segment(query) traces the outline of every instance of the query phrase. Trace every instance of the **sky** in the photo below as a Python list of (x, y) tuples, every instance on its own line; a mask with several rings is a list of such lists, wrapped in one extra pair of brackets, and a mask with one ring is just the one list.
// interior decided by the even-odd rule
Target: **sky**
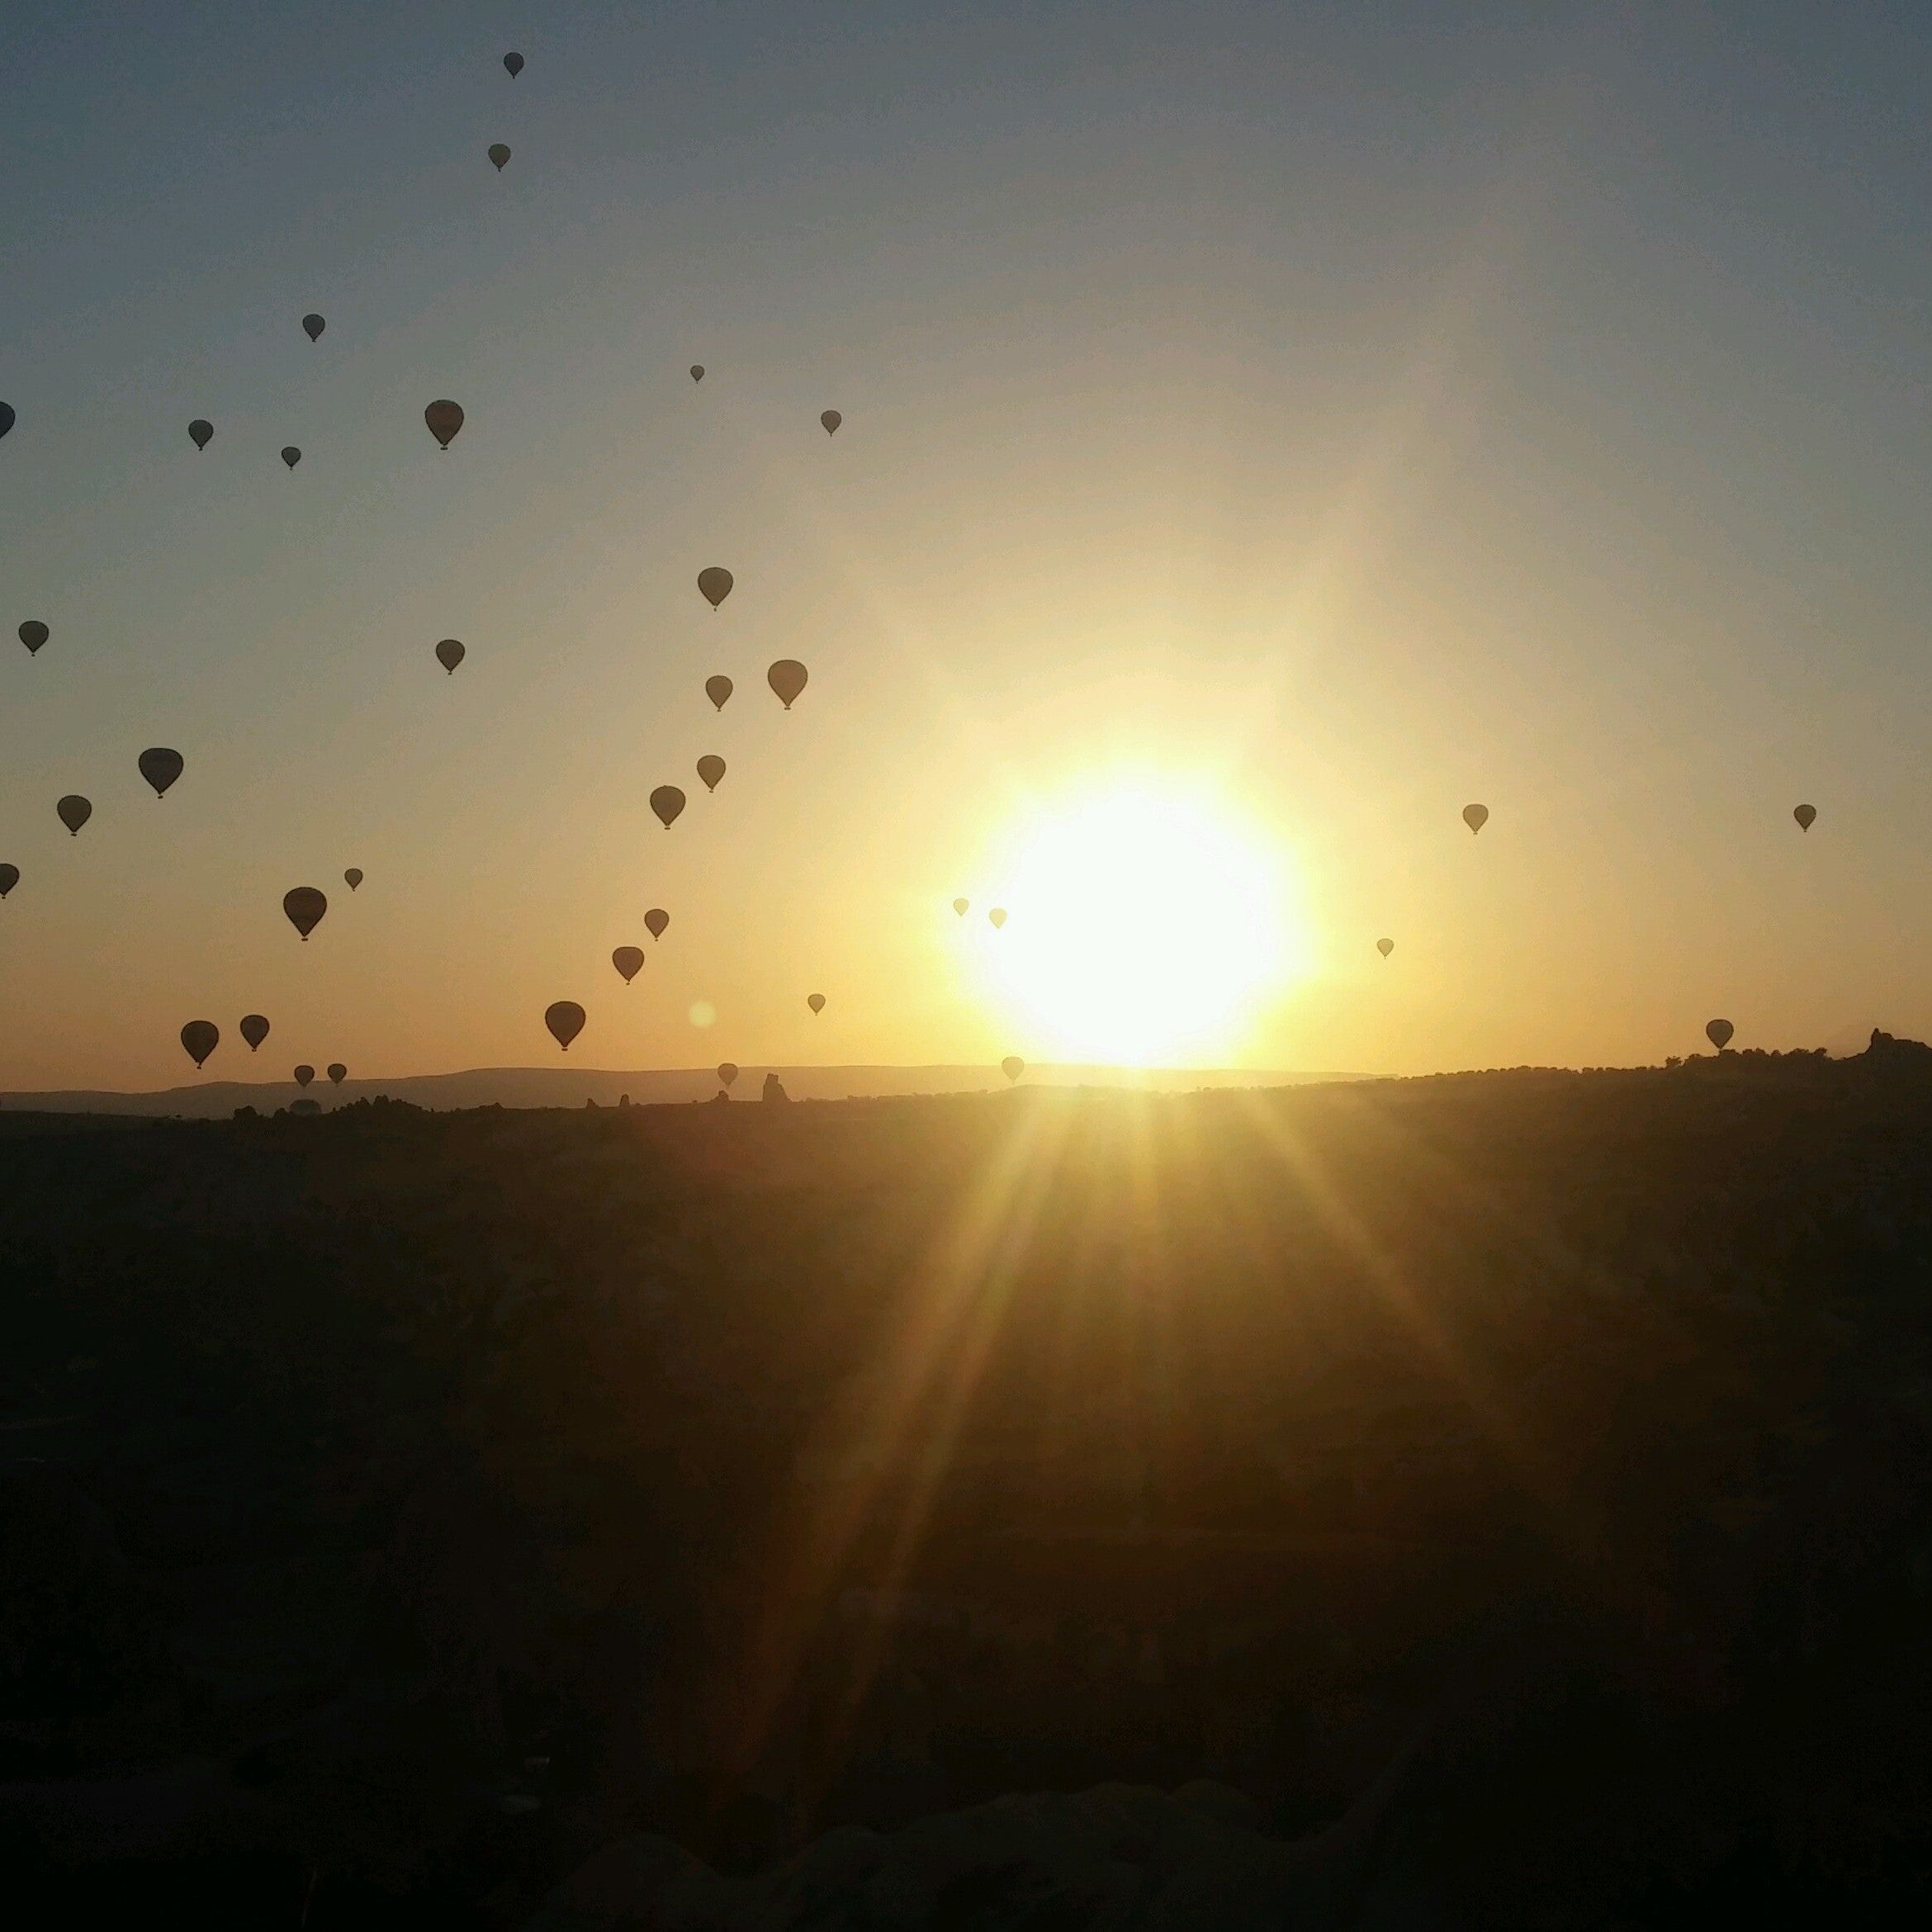
[[(22, 876), (0, 909), (0, 1088), (164, 1086), (195, 1077), (177, 1036), (197, 1016), (223, 1029), (211, 1078), (343, 1060), (358, 1077), (554, 1059), (543, 1010), (572, 998), (589, 1016), (572, 1056), (605, 1067), (1091, 1060), (1400, 1073), (1488, 1065), (1636, 1063), (1697, 1050), (1720, 1014), (1745, 1048), (1932, 1033), (1928, 501), (1932, 500), (1932, 16), (1914, 5), (831, 4), (119, 6), (15, 1), (0, 81), (0, 394), (19, 417), (0, 455), (0, 856)], [(144, 746), (178, 747), (185, 775), (158, 802), (135, 767)], [(306, 945), (280, 911), (297, 884), (330, 896)], [(444, 395), (468, 414), (446, 455), (421, 419)], [(764, 682), (781, 656), (811, 671), (789, 713)], [(667, 782), (690, 799), (668, 833), (646, 803)], [(708, 564), (736, 577), (716, 613), (694, 589)], [(253, 1063), (234, 1026), (252, 1011), (274, 1027)], [(70, 840), (54, 802), (76, 791), (96, 810)], [(626, 987), (608, 956), (632, 942), (648, 962)], [(692, 774), (704, 752), (728, 762), (715, 795)], [(53, 633), (34, 657), (12, 635), (29, 618)]]

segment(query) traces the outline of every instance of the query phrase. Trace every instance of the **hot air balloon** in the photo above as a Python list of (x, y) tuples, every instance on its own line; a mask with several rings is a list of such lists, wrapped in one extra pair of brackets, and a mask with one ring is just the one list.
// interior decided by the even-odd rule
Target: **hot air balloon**
[(510, 51), (503, 57), (503, 64), (507, 72), (513, 79), (519, 74), (524, 64), (524, 59), (519, 52)]
[(0, 864), (0, 899), (4, 899), (18, 883), (21, 875), (17, 867), (9, 863)]
[(11, 405), (0, 401), (0, 438), (3, 438), (12, 429), (17, 419), (16, 412)]
[(179, 751), (163, 747), (153, 747), (142, 751), (137, 762), (141, 774), (160, 798), (180, 776), (184, 768), (184, 761)]
[(341, 1063), (333, 1063), (326, 1068), (327, 1075), (331, 1082), (339, 1086), (347, 1077), (347, 1066)]
[(18, 627), (18, 637), (31, 656), (47, 642), (50, 635), (48, 627), (42, 622), (36, 620), (27, 620)]
[(708, 790), (713, 793), (726, 771), (725, 761), (716, 755), (706, 755), (698, 759), (695, 769)]
[(823, 994), (815, 992), (807, 996), (807, 1004), (814, 1015), (822, 1011), (826, 1003), (826, 998)]
[(214, 1023), (205, 1020), (196, 1020), (187, 1023), (181, 1029), (180, 1038), (182, 1044), (199, 1070), (219, 1044), (219, 1030)]
[(990, 910), (987, 916), (990, 922), (996, 930), (1002, 928), (1006, 921), (1007, 914), (1005, 909), (1001, 907), (996, 907)]
[(1376, 941), (1377, 950), (1385, 959), (1389, 957), (1394, 949), (1394, 942), (1391, 938), (1384, 937)]
[(301, 459), (301, 451), (297, 446), (290, 445), (283, 447), (281, 452), (282, 461), (291, 471)]
[(454, 670), (463, 661), (466, 653), (465, 646), (459, 640), (447, 638), (439, 642), (434, 648), (434, 655), (448, 674), (453, 675)]
[(491, 144), (488, 150), (488, 157), (500, 173), (511, 157), (511, 151), (508, 145), (501, 143)]
[(1815, 807), (1808, 803), (1801, 803), (1794, 808), (1792, 816), (1802, 830), (1808, 831), (1817, 816)]
[(731, 678), (722, 675), (717, 675), (708, 679), (704, 687), (706, 693), (716, 708), (721, 710), (732, 694), (734, 687)]
[(1712, 1019), (1707, 1025), (1705, 1030), (1707, 1036), (1719, 1052), (1723, 1051), (1734, 1035), (1735, 1027), (1727, 1019)]
[(1025, 1071), (1025, 1062), (1019, 1056), (1009, 1056), (1002, 1060), (1002, 1068), (1010, 1082), (1016, 1082)]
[(627, 984), (631, 983), (645, 962), (645, 955), (641, 949), (629, 945), (615, 949), (611, 956), (613, 964)]
[(698, 588), (715, 611), (732, 591), (735, 580), (731, 572), (722, 566), (708, 566), (699, 572), (697, 580)]
[(654, 789), (650, 795), (650, 806), (667, 831), (684, 808), (685, 802), (684, 793), (675, 786), (663, 785)]
[(1488, 807), (1480, 803), (1471, 803), (1464, 808), (1461, 816), (1473, 834), (1479, 834), (1489, 816)]
[(300, 887), (291, 890), (284, 896), (283, 905), (285, 914), (304, 942), (327, 911), (326, 897), (319, 889), (310, 887)]
[(358, 888), (365, 875), (361, 869), (352, 867), (346, 869), (343, 875), (345, 882), (353, 892)]
[(444, 452), (465, 423), (465, 414), (459, 405), (447, 399), (440, 399), (428, 405), (424, 413), (426, 425)]
[(772, 664), (768, 670), (768, 683), (787, 711), (806, 687), (808, 675), (806, 668), (801, 662), (793, 660), (781, 660)]
[(293, 1076), (299, 1087), (305, 1088), (312, 1082), (315, 1076), (315, 1068), (311, 1066), (304, 1064), (296, 1066), (293, 1071)]
[(717, 1068), (717, 1075), (722, 1086), (727, 1089), (735, 1082), (739, 1073), (739, 1068), (734, 1063), (722, 1063)]
[(270, 1022), (265, 1016), (257, 1014), (244, 1016), (239, 1023), (239, 1030), (252, 1052), (258, 1049), (270, 1031)]
[(195, 419), (188, 424), (188, 433), (198, 450), (204, 450), (212, 438), (214, 431), (212, 424), (205, 419)]
[(841, 413), (835, 410), (828, 410), (822, 413), (820, 420), (828, 436), (836, 433), (842, 421)]
[(689, 373), (694, 384), (701, 382), (705, 374), (704, 366), (694, 364), (689, 367)]
[(326, 327), (324, 318), (318, 313), (310, 313), (302, 318), (302, 327), (312, 343), (319, 339)]
[(969, 908), (969, 901), (963, 897), (954, 900), (952, 905), (956, 915), (963, 917)]
[(651, 908), (644, 914), (644, 922), (654, 940), (661, 940), (670, 922), (668, 912), (661, 908)]
[(57, 814), (72, 836), (77, 836), (79, 830), (91, 817), (92, 808), (90, 801), (84, 797), (76, 794), (64, 796), (57, 802)]
[(567, 1051), (569, 1045), (581, 1031), (585, 1021), (585, 1010), (575, 1002), (558, 1001), (547, 1008), (544, 1016), (545, 1025), (562, 1050)]

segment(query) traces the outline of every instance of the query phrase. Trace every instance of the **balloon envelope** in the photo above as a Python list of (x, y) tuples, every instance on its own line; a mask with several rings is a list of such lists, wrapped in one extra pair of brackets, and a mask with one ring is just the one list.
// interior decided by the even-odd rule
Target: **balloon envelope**
[(1385, 959), (1390, 956), (1394, 949), (1394, 941), (1390, 938), (1385, 937), (1378, 940), (1376, 943), (1378, 951)]
[(492, 144), (488, 151), (488, 156), (500, 173), (511, 157), (511, 150), (506, 144), (500, 143)]
[(807, 1002), (809, 1008), (815, 1015), (822, 1011), (826, 1002), (825, 996), (822, 993), (814, 993), (808, 995)]
[(651, 908), (644, 914), (644, 922), (654, 940), (661, 938), (670, 922), (668, 912), (661, 908)]
[(459, 640), (447, 638), (439, 642), (435, 647), (435, 656), (448, 674), (453, 675), (454, 670), (463, 661), (466, 655), (465, 646)]
[(994, 907), (989, 911), (988, 920), (996, 930), (1002, 928), (1006, 921), (1007, 914), (1005, 909), (1001, 907)]
[(195, 419), (188, 424), (188, 433), (198, 449), (205, 449), (215, 433), (211, 423), (203, 419)]
[(841, 413), (835, 410), (828, 410), (822, 413), (820, 420), (828, 436), (836, 433), (842, 421)]
[(332, 1083), (339, 1085), (346, 1077), (347, 1070), (346, 1066), (341, 1063), (333, 1063), (327, 1068), (327, 1075)]
[(953, 907), (957, 916), (964, 916), (969, 908), (969, 901), (964, 897), (958, 897), (952, 902)]
[(281, 452), (282, 459), (286, 466), (291, 470), (301, 462), (302, 452), (297, 446), (284, 446)]
[(239, 1030), (252, 1051), (258, 1049), (270, 1032), (270, 1022), (264, 1016), (252, 1014), (243, 1016), (239, 1023)]
[(76, 794), (62, 797), (57, 803), (57, 814), (71, 835), (78, 836), (78, 831), (91, 817), (92, 808), (91, 802), (83, 796)]
[(641, 949), (632, 945), (624, 945), (614, 949), (611, 956), (613, 966), (627, 985), (645, 963), (645, 955)]
[(154, 790), (158, 798), (163, 795), (181, 774), (184, 768), (184, 761), (179, 751), (163, 747), (154, 747), (142, 751), (137, 761), (141, 774)]
[(1721, 1052), (1726, 1048), (1734, 1035), (1735, 1029), (1731, 1022), (1721, 1018), (1711, 1020), (1705, 1030), (1707, 1036), (1714, 1046)]
[(725, 760), (716, 755), (705, 755), (698, 759), (696, 765), (697, 773), (709, 791), (714, 791), (726, 772)]
[(717, 1076), (725, 1087), (729, 1088), (738, 1077), (739, 1068), (734, 1063), (722, 1063), (717, 1068)]
[(705, 374), (704, 366), (694, 364), (689, 367), (689, 373), (694, 383), (701, 382)]
[(1808, 831), (1817, 817), (1816, 808), (1809, 803), (1802, 803), (1794, 808), (1793, 817), (1802, 830)]
[(313, 1080), (315, 1069), (311, 1066), (305, 1064), (296, 1066), (293, 1071), (293, 1076), (299, 1087), (305, 1088)]
[(311, 342), (318, 340), (326, 327), (324, 318), (318, 313), (310, 313), (302, 318), (302, 326)]
[(28, 620), (21, 623), (17, 629), (20, 640), (31, 655), (36, 653), (48, 640), (50, 634), (48, 627), (43, 623), (37, 620)]
[(575, 1002), (561, 1001), (553, 1003), (545, 1011), (544, 1020), (546, 1026), (562, 1049), (567, 1051), (570, 1044), (581, 1031), (585, 1021), (585, 1010)]
[(732, 591), (735, 580), (731, 572), (722, 566), (708, 566), (699, 572), (697, 580), (698, 589), (716, 610)]
[(772, 664), (768, 670), (768, 682), (774, 693), (779, 697), (787, 711), (806, 687), (808, 674), (803, 664), (795, 660), (781, 660)]
[(180, 1038), (182, 1044), (198, 1069), (215, 1049), (219, 1041), (219, 1030), (213, 1022), (204, 1020), (189, 1021), (181, 1030)]
[(722, 675), (717, 675), (707, 680), (704, 689), (708, 696), (717, 709), (721, 710), (732, 694), (734, 688), (732, 679)]
[(345, 882), (353, 892), (358, 888), (365, 875), (361, 869), (352, 867), (346, 869), (343, 875)]
[(651, 794), (649, 802), (651, 808), (667, 831), (684, 808), (686, 797), (680, 788), (669, 785), (664, 785), (655, 788)]
[(1489, 815), (1488, 807), (1480, 803), (1471, 803), (1464, 808), (1461, 816), (1473, 834), (1480, 833)]
[(16, 412), (11, 405), (0, 401), (0, 437), (4, 437), (14, 425), (17, 419)]
[(505, 54), (502, 62), (509, 74), (514, 78), (519, 74), (524, 66), (524, 59), (519, 52), (512, 51)]
[(463, 410), (455, 402), (447, 399), (440, 399), (428, 405), (424, 413), (426, 425), (441, 447), (445, 451), (463, 425), (465, 419)]
[(324, 895), (317, 888), (308, 887), (294, 888), (286, 894), (283, 902), (284, 913), (305, 941), (327, 911), (327, 902)]
[(1008, 1056), (1002, 1063), (1002, 1070), (1010, 1082), (1016, 1082), (1025, 1071), (1025, 1062), (1017, 1056)]
[(3, 899), (18, 883), (21, 875), (17, 867), (9, 863), (0, 864), (0, 899)]

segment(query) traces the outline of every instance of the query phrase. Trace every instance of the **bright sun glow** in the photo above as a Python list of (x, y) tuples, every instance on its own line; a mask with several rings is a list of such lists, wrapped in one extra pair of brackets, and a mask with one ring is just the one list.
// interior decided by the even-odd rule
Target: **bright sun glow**
[(994, 968), (1050, 1051), (1125, 1064), (1167, 1063), (1229, 1053), (1239, 1047), (1263, 998), (1300, 968), (1299, 921), (1291, 918), (1285, 855), (1206, 795), (1131, 784), (1083, 797), (1046, 812), (1018, 829), (987, 904), (1004, 903), (1009, 922), (986, 936)]

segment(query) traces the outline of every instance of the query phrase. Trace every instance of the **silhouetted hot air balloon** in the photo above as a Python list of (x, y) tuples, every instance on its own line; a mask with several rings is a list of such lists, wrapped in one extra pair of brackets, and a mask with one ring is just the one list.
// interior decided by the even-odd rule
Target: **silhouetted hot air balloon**
[(50, 633), (47, 626), (39, 620), (26, 620), (18, 627), (18, 637), (31, 656), (48, 642)]
[(428, 405), (424, 413), (426, 425), (444, 452), (464, 424), (465, 415), (462, 407), (449, 399), (440, 399)]
[(343, 875), (345, 882), (353, 892), (358, 888), (365, 875), (361, 869), (352, 867), (346, 869)]
[(697, 773), (709, 791), (714, 791), (726, 771), (725, 761), (716, 755), (705, 755), (698, 759), (696, 765)]
[(654, 940), (661, 940), (670, 922), (668, 912), (661, 908), (651, 908), (644, 914), (644, 922)]
[(4, 899), (18, 883), (21, 876), (17, 867), (9, 863), (0, 864), (0, 899)]
[(1390, 938), (1385, 937), (1378, 940), (1376, 943), (1377, 950), (1385, 959), (1389, 957), (1394, 949), (1394, 941)]
[(326, 325), (324, 318), (320, 313), (309, 313), (302, 318), (302, 327), (312, 343), (319, 339), (324, 330)]
[(1461, 816), (1473, 834), (1480, 833), (1489, 815), (1488, 807), (1480, 803), (1471, 803), (1464, 808)]
[(281, 452), (282, 459), (291, 471), (301, 462), (302, 452), (297, 446), (284, 446)]
[(452, 675), (463, 661), (466, 655), (465, 646), (459, 640), (447, 638), (439, 642), (434, 648), (434, 655), (448, 674)]
[(141, 774), (160, 798), (180, 776), (184, 768), (184, 761), (179, 751), (163, 747), (151, 747), (140, 753), (137, 763)]
[(705, 366), (694, 364), (689, 367), (689, 373), (694, 383), (701, 383), (705, 373)]
[(1008, 1056), (1002, 1062), (1002, 1068), (1010, 1082), (1016, 1082), (1025, 1071), (1025, 1062), (1019, 1056)]
[(654, 789), (650, 795), (650, 806), (667, 831), (684, 808), (685, 802), (684, 793), (676, 787), (665, 784)]
[(722, 1063), (717, 1068), (717, 1075), (722, 1086), (727, 1089), (735, 1082), (739, 1073), (739, 1068), (734, 1063)]
[(1808, 831), (1817, 816), (1815, 807), (1808, 803), (1801, 803), (1794, 808), (1793, 817), (1802, 831)]
[(722, 710), (732, 694), (734, 688), (732, 679), (722, 675), (717, 675), (707, 680), (704, 688), (707, 694), (717, 709)]
[(16, 412), (11, 405), (0, 401), (0, 438), (3, 438), (13, 427), (17, 419)]
[(322, 892), (312, 887), (300, 887), (291, 890), (284, 896), (283, 905), (285, 914), (305, 943), (327, 910), (327, 901)]
[(57, 803), (57, 814), (71, 835), (77, 836), (79, 830), (91, 817), (92, 808), (91, 802), (83, 796), (74, 794), (62, 797)]
[(181, 1044), (199, 1070), (219, 1044), (219, 1030), (215, 1023), (204, 1020), (189, 1021), (182, 1028), (180, 1035)]
[(569, 1045), (581, 1031), (585, 1021), (585, 1013), (580, 1005), (571, 1001), (558, 1001), (547, 1008), (544, 1016), (545, 1025), (562, 1050), (567, 1051)]
[(969, 901), (964, 897), (958, 897), (951, 902), (956, 915), (963, 917), (969, 908)]
[(1732, 1022), (1721, 1018), (1711, 1020), (1705, 1030), (1707, 1036), (1719, 1052), (1724, 1050), (1733, 1036), (1735, 1030)]
[(807, 1004), (814, 1015), (822, 1011), (826, 1003), (826, 999), (824, 994), (814, 992), (807, 996)]
[(296, 1067), (293, 1071), (293, 1076), (299, 1087), (305, 1088), (313, 1081), (315, 1069), (311, 1065), (303, 1064)]
[(488, 157), (500, 173), (504, 168), (511, 157), (511, 151), (507, 144), (500, 143), (491, 144), (488, 150)]
[(239, 1023), (239, 1030), (252, 1052), (257, 1050), (271, 1030), (269, 1020), (258, 1013), (244, 1016)]
[(987, 916), (990, 922), (996, 930), (1002, 928), (1006, 921), (1007, 916), (1006, 911), (1002, 907), (995, 907), (990, 910)]
[(346, 1065), (341, 1063), (331, 1063), (326, 1069), (327, 1075), (331, 1082), (339, 1086), (346, 1077), (347, 1073)]
[(828, 436), (836, 433), (842, 421), (842, 414), (836, 410), (828, 410), (822, 413), (820, 420)]
[(788, 711), (807, 685), (808, 673), (803, 663), (793, 660), (781, 660), (772, 664), (768, 670), (768, 684)]
[(697, 580), (698, 588), (715, 611), (732, 591), (735, 580), (731, 572), (722, 566), (708, 566), (699, 572)]
[(503, 59), (503, 64), (507, 72), (513, 79), (519, 74), (524, 64), (524, 59), (519, 52), (512, 51), (505, 54)]
[(611, 955), (613, 964), (627, 985), (632, 980), (645, 962), (645, 955), (641, 949), (629, 945), (617, 948)]
[(198, 450), (204, 450), (213, 436), (214, 429), (211, 422), (204, 419), (195, 419), (188, 424), (188, 433)]

